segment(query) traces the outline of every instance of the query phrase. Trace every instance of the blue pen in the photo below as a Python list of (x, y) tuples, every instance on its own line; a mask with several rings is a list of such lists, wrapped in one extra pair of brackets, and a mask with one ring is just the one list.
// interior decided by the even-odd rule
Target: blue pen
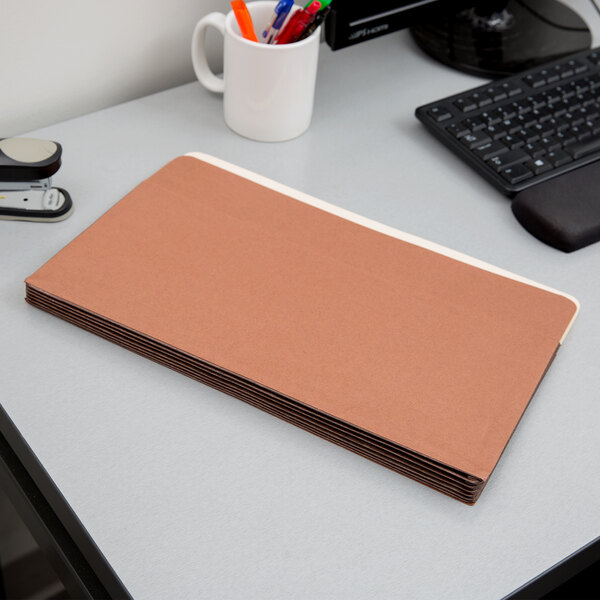
[(262, 33), (262, 37), (267, 38), (267, 43), (271, 43), (281, 28), (294, 3), (294, 0), (280, 0), (276, 6), (272, 17), (266, 28)]

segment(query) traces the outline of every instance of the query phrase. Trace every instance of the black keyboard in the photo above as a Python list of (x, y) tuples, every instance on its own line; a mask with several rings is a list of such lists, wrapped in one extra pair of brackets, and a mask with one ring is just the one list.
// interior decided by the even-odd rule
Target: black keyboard
[(506, 195), (511, 196), (529, 187), (597, 160), (600, 156), (600, 47), (569, 56), (420, 107), (416, 111), (417, 118), (442, 142)]

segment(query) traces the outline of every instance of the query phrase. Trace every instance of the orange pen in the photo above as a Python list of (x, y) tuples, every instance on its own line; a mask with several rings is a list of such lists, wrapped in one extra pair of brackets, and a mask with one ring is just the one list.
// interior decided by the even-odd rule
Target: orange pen
[(255, 33), (251, 17), (244, 1), (242, 0), (231, 0), (231, 6), (233, 10), (242, 35), (246, 39), (251, 41), (258, 42), (258, 39)]

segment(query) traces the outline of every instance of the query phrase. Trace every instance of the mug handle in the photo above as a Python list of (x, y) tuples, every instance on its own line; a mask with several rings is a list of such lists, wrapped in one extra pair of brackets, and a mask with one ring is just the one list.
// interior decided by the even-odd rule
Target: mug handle
[(209, 90), (218, 93), (224, 93), (224, 80), (216, 76), (210, 69), (207, 60), (205, 49), (205, 36), (207, 27), (214, 26), (224, 37), (225, 31), (225, 15), (218, 12), (214, 12), (207, 15), (198, 22), (193, 32), (191, 50), (193, 67), (198, 80)]

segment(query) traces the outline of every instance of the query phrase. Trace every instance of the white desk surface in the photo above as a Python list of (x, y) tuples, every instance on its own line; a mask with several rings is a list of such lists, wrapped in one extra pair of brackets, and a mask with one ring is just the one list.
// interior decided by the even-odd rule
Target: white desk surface
[[(70, 191), (76, 206), (73, 216), (58, 224), (0, 222), (0, 254), (2, 404), (132, 595), (137, 598), (276, 599), (501, 598), (600, 534), (600, 438), (597, 427), (600, 422), (600, 243), (568, 255), (537, 242), (513, 219), (508, 200), (437, 143), (413, 117), (414, 107), (478, 84), (481, 80), (439, 66), (420, 54), (405, 31), (335, 53), (322, 45), (313, 123), (306, 135), (284, 144), (263, 144), (241, 139), (223, 123), (221, 99), (194, 83), (33, 132), (64, 144), (64, 161), (53, 182)], [(577, 296), (582, 311), (475, 507), (469, 507), (25, 304), (23, 280), (137, 184), (175, 156), (201, 150), (371, 218), (450, 247)]]

